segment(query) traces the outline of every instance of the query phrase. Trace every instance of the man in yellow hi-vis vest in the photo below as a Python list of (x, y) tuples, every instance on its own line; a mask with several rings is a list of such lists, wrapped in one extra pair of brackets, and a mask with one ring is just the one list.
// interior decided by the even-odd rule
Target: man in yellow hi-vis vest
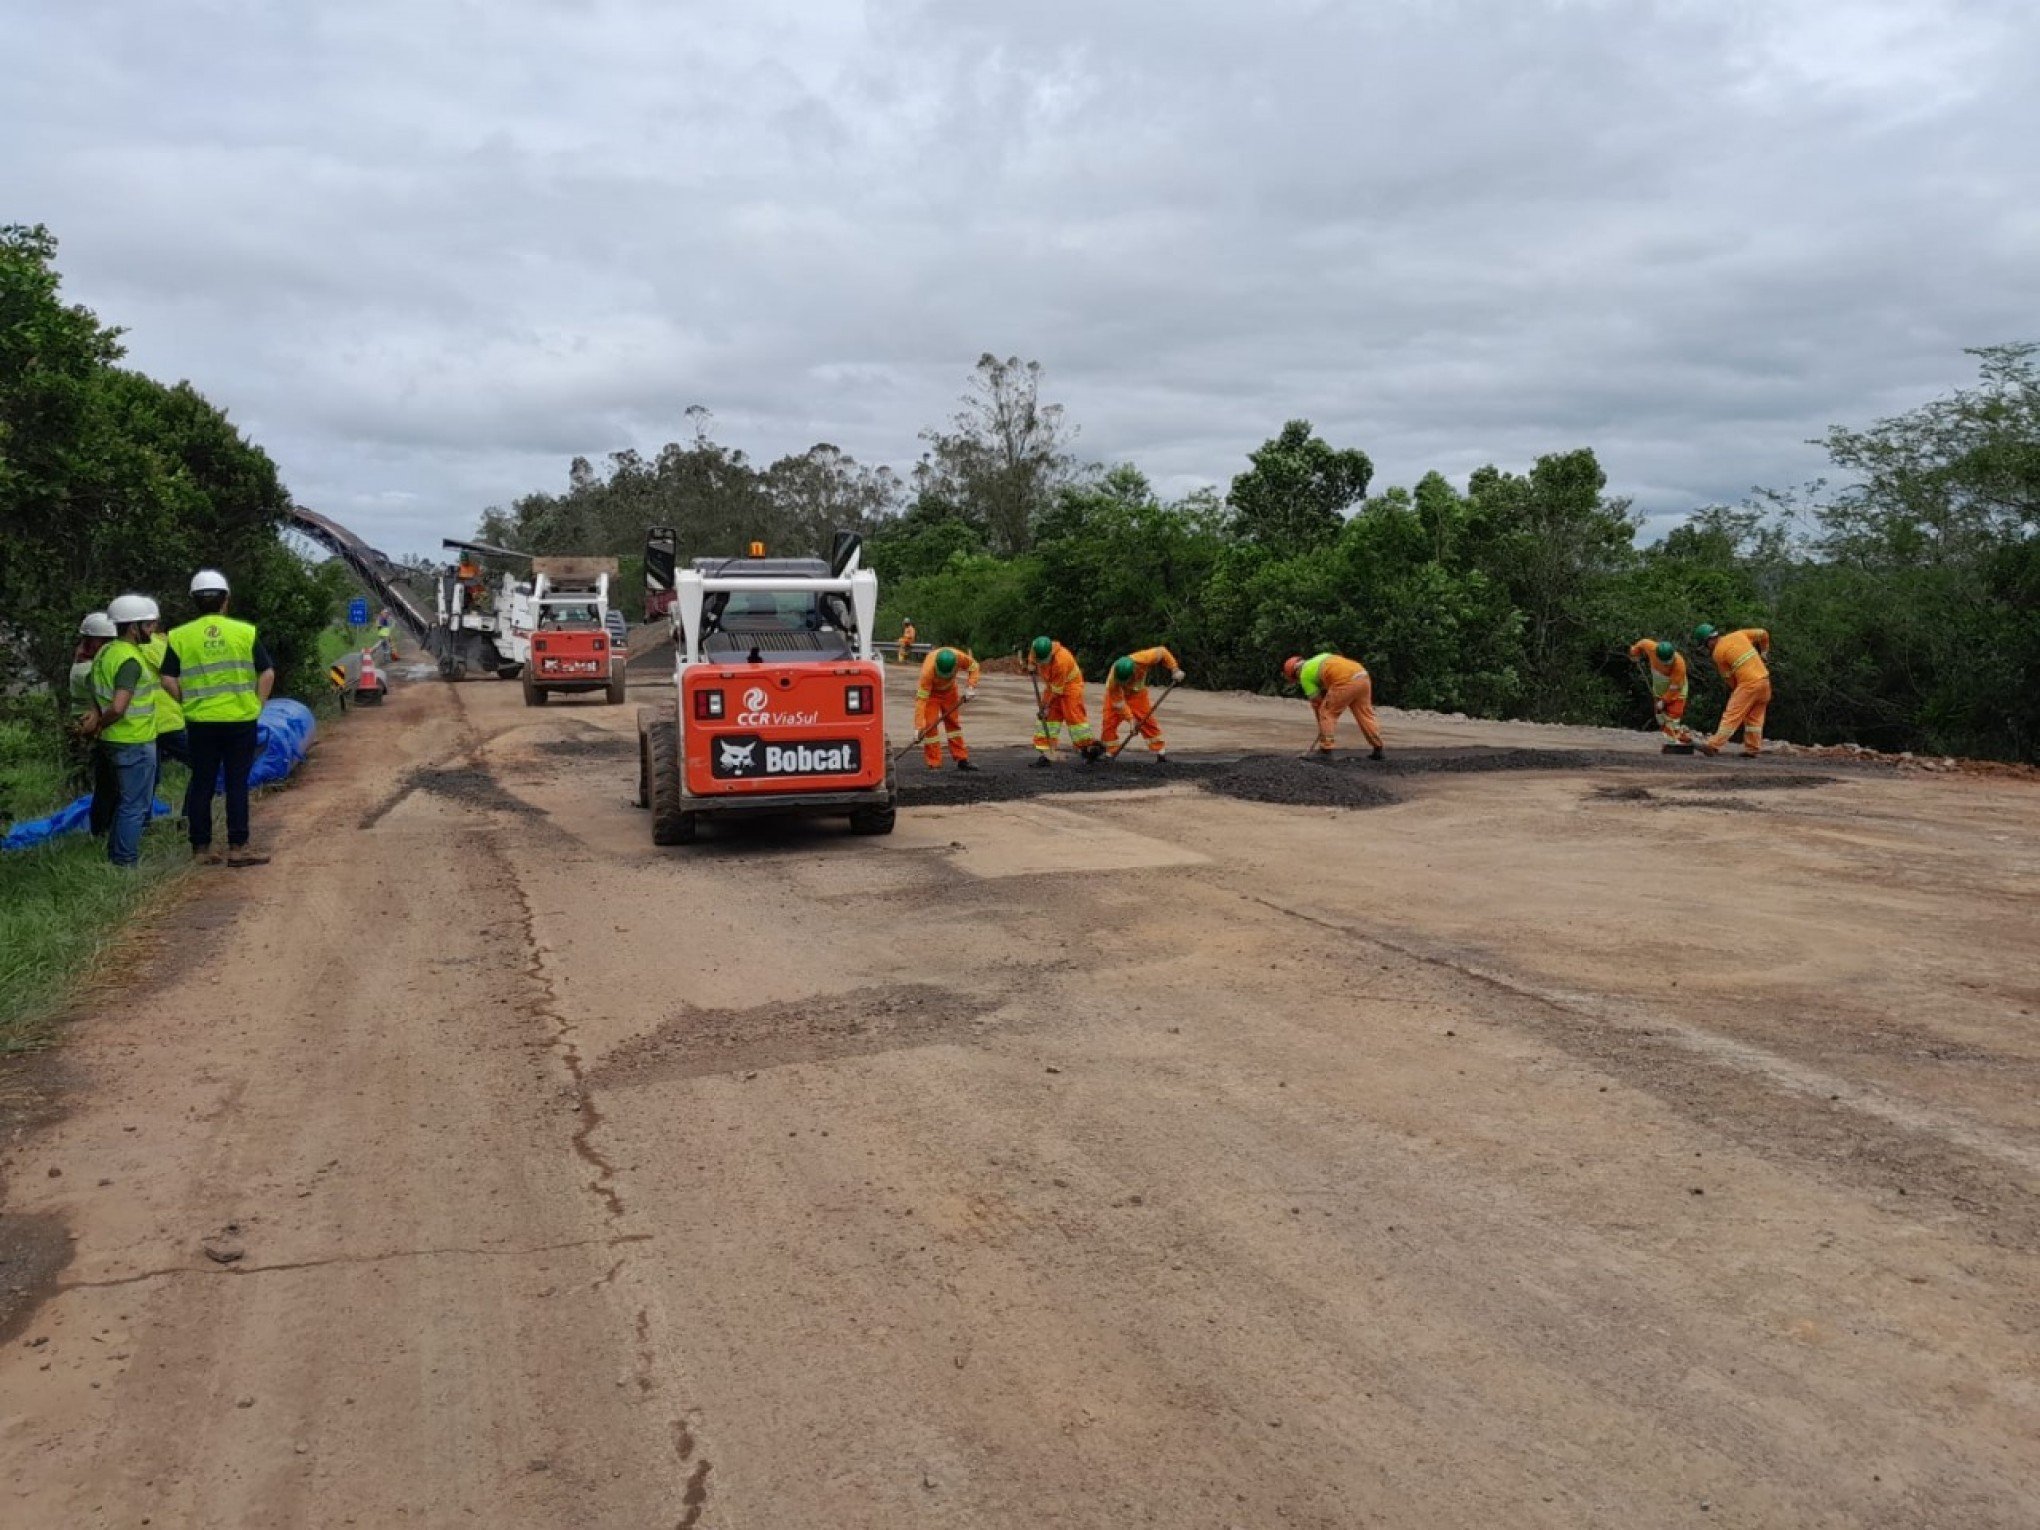
[(116, 801), (108, 832), (108, 860), (117, 867), (137, 867), (156, 778), (156, 703), (160, 690), (156, 675), (144, 658), (140, 647), (160, 612), (153, 598), (129, 593), (110, 602), (107, 613), (117, 632), (95, 656), (90, 674), (93, 708), (80, 725), (80, 732), (97, 738), (106, 748), (116, 788)]
[(165, 686), (181, 701), (191, 749), (191, 776), (184, 807), (194, 857), (205, 864), (217, 864), (221, 857), (212, 849), (213, 799), (224, 771), (227, 827), (226, 863), (231, 866), (259, 865), (268, 860), (250, 847), (249, 780), (257, 748), (257, 720), (274, 684), (274, 666), (253, 625), (226, 615), (231, 592), (224, 574), (207, 568), (194, 575), (190, 590), (200, 615), (172, 631), (162, 673)]

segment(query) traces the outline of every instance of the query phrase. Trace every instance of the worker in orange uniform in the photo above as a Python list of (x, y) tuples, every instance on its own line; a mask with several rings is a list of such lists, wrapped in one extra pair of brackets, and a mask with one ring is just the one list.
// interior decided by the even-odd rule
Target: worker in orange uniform
[[(931, 652), (922, 665), (917, 689), (914, 722), (917, 737), (921, 740), (926, 768), (937, 771), (941, 765), (941, 735), (946, 734), (949, 749), (959, 771), (975, 772), (957, 713), (964, 702), (975, 698), (980, 675), (980, 664), (966, 651), (944, 646)], [(957, 670), (964, 669), (960, 687)]]
[(910, 617), (904, 619), (902, 632), (898, 644), (898, 662), (905, 663), (910, 660), (912, 647), (916, 637), (916, 629)]
[(1076, 658), (1066, 647), (1044, 635), (1032, 641), (1025, 667), (1035, 678), (1039, 705), (1034, 743), (1037, 753), (1036, 768), (1052, 765), (1052, 756), (1059, 728), (1067, 724), (1072, 748), (1090, 762), (1103, 754), (1103, 746), (1093, 737), (1084, 700), (1084, 679)]
[(1360, 662), (1326, 651), (1309, 659), (1293, 656), (1283, 664), (1284, 679), (1296, 683), (1313, 706), (1319, 731), (1312, 757), (1328, 761), (1335, 746), (1335, 726), (1340, 713), (1350, 710), (1371, 748), (1369, 760), (1385, 759), (1383, 740), (1373, 708), (1371, 678)]
[(1700, 746), (1706, 754), (1715, 756), (1740, 726), (1744, 732), (1743, 756), (1756, 758), (1761, 752), (1763, 727), (1772, 690), (1767, 662), (1771, 636), (1763, 629), (1740, 629), (1723, 635), (1710, 625), (1702, 624), (1694, 631), (1694, 639), (1708, 649), (1720, 674), (1732, 689), (1715, 734)]
[(1692, 732), (1682, 723), (1688, 701), (1689, 679), (1686, 661), (1673, 642), (1642, 638), (1632, 645), (1629, 652), (1632, 659), (1647, 661), (1657, 723), (1668, 741), (1663, 747), (1664, 752), (1691, 754), (1694, 748)]
[(1115, 659), (1106, 684), (1102, 742), (1110, 751), (1122, 724), (1131, 719), (1135, 731), (1145, 739), (1157, 765), (1166, 763), (1166, 741), (1153, 715), (1155, 707), (1148, 694), (1148, 673), (1158, 665), (1168, 669), (1172, 685), (1181, 683), (1185, 675), (1174, 655), (1166, 647), (1157, 646)]

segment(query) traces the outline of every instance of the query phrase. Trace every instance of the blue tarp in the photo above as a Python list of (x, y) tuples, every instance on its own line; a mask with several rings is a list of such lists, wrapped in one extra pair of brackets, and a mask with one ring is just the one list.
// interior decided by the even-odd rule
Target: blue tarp
[[(276, 699), (265, 703), (257, 724), (258, 748), (250, 779), (251, 786), (263, 786), (288, 777), (303, 760), (317, 731), (314, 716), (308, 707), (294, 700)], [(89, 823), (90, 794), (43, 818), (15, 824), (0, 843), (0, 850), (12, 851), (30, 848), (64, 834), (86, 831)], [(160, 797), (153, 801), (151, 818), (172, 813), (172, 807)]]

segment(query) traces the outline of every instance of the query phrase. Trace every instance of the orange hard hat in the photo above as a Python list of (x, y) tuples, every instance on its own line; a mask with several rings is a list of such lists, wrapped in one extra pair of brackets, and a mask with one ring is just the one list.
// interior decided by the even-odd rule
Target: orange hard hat
[(1297, 656), (1290, 656), (1283, 664), (1282, 671), (1285, 681), (1294, 681), (1303, 664), (1303, 660)]

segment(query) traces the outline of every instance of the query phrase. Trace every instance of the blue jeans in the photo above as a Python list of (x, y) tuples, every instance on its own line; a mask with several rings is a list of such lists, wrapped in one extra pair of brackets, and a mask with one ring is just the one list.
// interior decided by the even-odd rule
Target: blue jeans
[(156, 747), (153, 741), (145, 743), (106, 745), (116, 784), (117, 800), (108, 837), (108, 858), (115, 866), (132, 867), (139, 863), (143, 831), (150, 812), (157, 767)]

